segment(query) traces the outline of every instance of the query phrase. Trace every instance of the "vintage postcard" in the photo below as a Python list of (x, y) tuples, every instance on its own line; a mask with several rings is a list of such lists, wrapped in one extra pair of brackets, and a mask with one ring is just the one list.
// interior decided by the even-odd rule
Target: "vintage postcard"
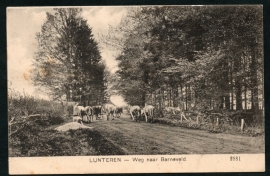
[(212, 6), (111, 6), (67, 7), (10, 7), (6, 8), (7, 18), (8, 107), (9, 174), (69, 174), (108, 173), (158, 173), (243, 172), (265, 172), (265, 162), (264, 70), (263, 31), (263, 5), (232, 5)]

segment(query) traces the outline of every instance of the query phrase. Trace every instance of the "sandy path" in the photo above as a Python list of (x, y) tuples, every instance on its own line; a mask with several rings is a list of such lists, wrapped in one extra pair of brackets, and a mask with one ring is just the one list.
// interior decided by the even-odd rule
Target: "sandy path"
[(195, 130), (186, 128), (169, 126), (168, 125), (154, 124), (142, 122), (141, 123), (135, 122), (131, 122), (130, 117), (123, 113), (120, 118), (108, 121), (103, 120), (91, 122), (90, 126), (94, 127), (98, 131), (109, 141), (110, 141), (115, 145), (123, 150), (127, 154), (132, 154), (136, 155), (141, 154), (215, 154), (220, 153), (224, 154), (229, 153), (264, 153), (264, 141), (262, 136), (256, 137), (251, 137), (226, 134), (217, 134), (202, 130)]

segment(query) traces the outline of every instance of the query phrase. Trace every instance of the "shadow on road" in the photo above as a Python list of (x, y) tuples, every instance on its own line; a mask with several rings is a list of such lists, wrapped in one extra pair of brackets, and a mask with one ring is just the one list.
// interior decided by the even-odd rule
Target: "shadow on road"
[(106, 137), (101, 135), (100, 132), (93, 130), (95, 131), (89, 130), (82, 130), (82, 133), (86, 133), (88, 137), (87, 141), (89, 145), (93, 147), (99, 156), (100, 155), (125, 155), (125, 152), (121, 149), (117, 147), (112, 143), (108, 140), (107, 141)]

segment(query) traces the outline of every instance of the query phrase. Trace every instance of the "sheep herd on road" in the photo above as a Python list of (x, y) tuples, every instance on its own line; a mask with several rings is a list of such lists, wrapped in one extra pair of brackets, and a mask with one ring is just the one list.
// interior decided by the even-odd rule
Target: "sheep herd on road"
[[(118, 118), (120, 117), (122, 112), (123, 112), (123, 108), (122, 107), (118, 107), (114, 105), (110, 104), (105, 104), (102, 106), (81, 106), (77, 103), (74, 105), (69, 105), (68, 109), (69, 109), (68, 111), (72, 110), (73, 117), (73, 121), (75, 121), (81, 123), (83, 122), (81, 121), (85, 121), (89, 123), (93, 121), (93, 120), (95, 116), (96, 120), (100, 119), (102, 118), (102, 114), (104, 114), (108, 117), (107, 118), (108, 121), (111, 116), (113, 120), (116, 116)], [(86, 120), (84, 120), (85, 118), (86, 116)]]
[[(105, 115), (107, 122), (111, 117), (113, 121), (116, 118), (120, 118), (120, 117), (123, 112), (123, 107), (119, 107), (109, 103), (105, 104), (101, 106), (81, 106), (77, 103), (74, 105), (69, 105), (68, 107), (68, 111), (72, 110), (73, 119), (73, 123), (74, 122), (82, 123), (83, 121), (88, 123), (92, 122), (95, 117), (97, 121), (104, 117), (101, 115)], [(126, 110), (130, 115), (132, 121), (140, 122), (142, 118), (144, 118), (146, 123), (147, 122), (153, 122), (153, 119), (155, 111), (155, 107), (151, 105), (145, 105), (147, 106), (141, 108), (140, 106), (127, 106)], [(176, 112), (180, 112), (180, 108), (170, 107), (166, 107), (163, 111), (166, 113), (171, 113), (175, 114)]]

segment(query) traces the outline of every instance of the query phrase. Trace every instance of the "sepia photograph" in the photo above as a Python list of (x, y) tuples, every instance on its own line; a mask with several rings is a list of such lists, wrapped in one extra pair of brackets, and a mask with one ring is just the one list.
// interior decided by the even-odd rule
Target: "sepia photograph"
[(167, 6), (100, 6), (56, 7), (7, 7), (7, 42), (8, 128), (9, 174), (63, 174), (112, 173), (170, 173), (193, 172), (265, 172), (265, 123), (264, 94), (263, 5), (205, 5)]

